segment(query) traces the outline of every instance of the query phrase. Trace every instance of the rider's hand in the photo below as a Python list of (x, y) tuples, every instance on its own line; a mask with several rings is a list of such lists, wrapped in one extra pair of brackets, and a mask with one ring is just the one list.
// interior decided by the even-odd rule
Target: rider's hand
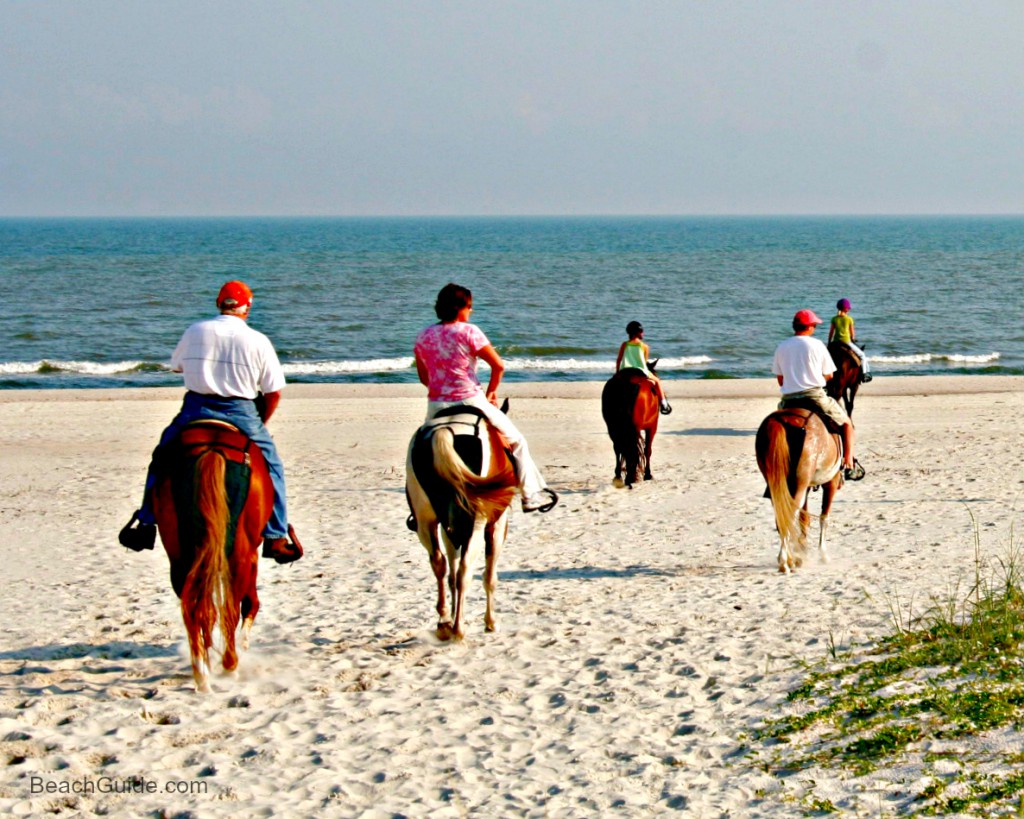
[(488, 402), (495, 406), (498, 406), (498, 402), (497, 395), (496, 391), (489, 391), (485, 394)]

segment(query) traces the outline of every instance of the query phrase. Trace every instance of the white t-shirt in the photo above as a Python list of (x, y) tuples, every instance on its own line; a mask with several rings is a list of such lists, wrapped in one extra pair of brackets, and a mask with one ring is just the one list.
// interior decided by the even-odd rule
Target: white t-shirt
[(773, 374), (784, 376), (781, 390), (784, 395), (805, 391), (817, 387), (824, 387), (826, 383), (825, 376), (835, 372), (835, 366), (825, 344), (812, 336), (804, 335), (794, 335), (779, 344), (774, 355), (773, 366)]
[(171, 356), (172, 369), (183, 372), (185, 389), (202, 394), (254, 399), (260, 391), (265, 394), (280, 391), (285, 385), (284, 374), (273, 346), (266, 336), (250, 327), (242, 318), (230, 315), (221, 315), (193, 324), (186, 330)]

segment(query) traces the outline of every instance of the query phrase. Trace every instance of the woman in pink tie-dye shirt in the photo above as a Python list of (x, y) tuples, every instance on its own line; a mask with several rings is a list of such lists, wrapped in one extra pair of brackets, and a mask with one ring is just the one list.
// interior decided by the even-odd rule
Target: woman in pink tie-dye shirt
[[(558, 502), (558, 497), (546, 484), (531, 456), (525, 438), (497, 406), (497, 390), (504, 372), (502, 359), (481, 329), (468, 321), (472, 310), (472, 293), (466, 288), (450, 283), (439, 292), (434, 309), (440, 321), (424, 329), (417, 337), (414, 348), (416, 365), (420, 381), (428, 388), (427, 420), (431, 419), (441, 410), (457, 404), (465, 404), (479, 409), (491, 424), (501, 432), (509, 442), (519, 475), (523, 510), (547, 512)], [(485, 393), (476, 373), (478, 360), (483, 360), (490, 368), (490, 377)]]

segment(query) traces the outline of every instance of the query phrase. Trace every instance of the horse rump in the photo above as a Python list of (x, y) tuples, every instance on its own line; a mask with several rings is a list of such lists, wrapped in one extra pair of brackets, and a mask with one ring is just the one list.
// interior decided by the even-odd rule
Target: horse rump
[(411, 449), (411, 462), (416, 479), (426, 494), (439, 521), (454, 542), (467, 542), (475, 517), (480, 516), (489, 521), (496, 520), (510, 504), (517, 490), (518, 482), (510, 457), (500, 469), (487, 475), (480, 475), (483, 468), (483, 441), (475, 435), (456, 435), (450, 426), (423, 427), (417, 434)]

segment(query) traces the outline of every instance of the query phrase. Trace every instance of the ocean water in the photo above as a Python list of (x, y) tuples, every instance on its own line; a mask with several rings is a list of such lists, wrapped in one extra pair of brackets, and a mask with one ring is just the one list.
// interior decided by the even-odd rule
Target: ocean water
[(838, 297), (850, 298), (857, 329), (878, 376), (927, 374), (1024, 374), (1024, 326), (1019, 315), (1024, 268), (1024, 218), (938, 217), (901, 218), (537, 218), (0, 220), (0, 389), (180, 385), (166, 362), (186, 325), (215, 313), (215, 293), (227, 279), (243, 278), (256, 292), (251, 324), (272, 338), (291, 382), (416, 382), (411, 350), (417, 331), (435, 320), (432, 307), (438, 289), (451, 280), (473, 289), (476, 321), (507, 362), (507, 380), (601, 380), (610, 376), (627, 321), (640, 319), (663, 379), (769, 377), (773, 348), (790, 333), (792, 313), (808, 306), (828, 322)]

